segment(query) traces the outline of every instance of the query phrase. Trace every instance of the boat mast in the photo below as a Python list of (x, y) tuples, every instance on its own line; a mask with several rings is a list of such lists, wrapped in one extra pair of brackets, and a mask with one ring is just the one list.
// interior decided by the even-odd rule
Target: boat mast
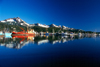
[(27, 27), (27, 32), (28, 30), (28, 25)]
[(20, 29), (22, 29), (24, 33), (26, 31), (24, 29), (20, 27)]

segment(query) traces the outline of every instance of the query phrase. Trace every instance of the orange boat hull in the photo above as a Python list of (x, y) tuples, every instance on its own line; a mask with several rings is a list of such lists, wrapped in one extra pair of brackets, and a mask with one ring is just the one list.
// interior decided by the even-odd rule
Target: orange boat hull
[(35, 34), (36, 33), (31, 33), (19, 32), (12, 32), (12, 36), (34, 36)]

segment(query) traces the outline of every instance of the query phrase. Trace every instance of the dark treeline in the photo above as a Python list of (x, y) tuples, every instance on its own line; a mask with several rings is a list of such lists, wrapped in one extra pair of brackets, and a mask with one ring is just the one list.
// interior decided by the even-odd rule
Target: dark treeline
[(79, 32), (84, 33), (94, 33), (91, 31), (86, 31), (78, 29), (69, 30), (71, 29), (67, 30), (64, 30), (61, 28), (49, 27), (51, 28), (46, 28), (35, 26), (34, 27), (30, 27), (33, 29), (38, 32), (45, 32), (49, 31), (47, 32), (52, 33), (54, 30), (55, 33), (63, 31), (64, 32), (66, 32), (71, 33), (69, 32), (77, 33), (81, 33)]

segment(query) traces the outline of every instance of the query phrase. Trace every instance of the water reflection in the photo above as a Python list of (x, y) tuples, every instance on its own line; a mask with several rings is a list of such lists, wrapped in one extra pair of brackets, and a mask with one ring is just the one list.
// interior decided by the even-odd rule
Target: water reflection
[(34, 36), (20, 37), (1, 37), (0, 40), (0, 45), (2, 46), (6, 46), (4, 47), (10, 48), (19, 49), (26, 45), (30, 43), (40, 45), (46, 43), (50, 43), (54, 45), (54, 44), (59, 43), (64, 43), (70, 41), (74, 41), (72, 40), (85, 38), (89, 37), (87, 38), (95, 37), (97, 36), (91, 35), (93, 36), (89, 35), (85, 35), (71, 36), (54, 36), (56, 35), (48, 36), (42, 35), (40, 36)]

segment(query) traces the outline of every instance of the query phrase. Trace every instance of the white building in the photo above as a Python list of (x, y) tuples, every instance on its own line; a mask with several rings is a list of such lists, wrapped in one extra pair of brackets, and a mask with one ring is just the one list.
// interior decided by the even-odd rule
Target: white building
[(45, 25), (41, 24), (38, 23), (34, 25), (37, 26), (41, 26), (39, 27), (49, 28), (49, 26), (44, 24)]

